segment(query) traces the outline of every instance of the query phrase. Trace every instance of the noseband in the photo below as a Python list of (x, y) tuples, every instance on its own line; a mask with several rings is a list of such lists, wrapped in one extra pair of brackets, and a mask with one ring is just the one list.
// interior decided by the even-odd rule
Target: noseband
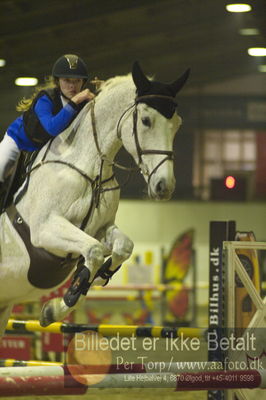
[(173, 161), (174, 159), (174, 153), (173, 151), (161, 150), (154, 150), (150, 149), (144, 150), (141, 147), (139, 143), (137, 128), (138, 114), (137, 104), (139, 100), (151, 98), (161, 98), (169, 100), (174, 101), (174, 98), (170, 96), (158, 95), (144, 95), (146, 96), (141, 96), (136, 98), (135, 101), (133, 115), (133, 134), (136, 146), (138, 158), (138, 166), (140, 167), (141, 164), (144, 164), (142, 158), (143, 155), (151, 154), (162, 155), (166, 155), (166, 157), (161, 160), (152, 171), (148, 176), (148, 185), (150, 181), (150, 180), (152, 176), (165, 161), (169, 160)]

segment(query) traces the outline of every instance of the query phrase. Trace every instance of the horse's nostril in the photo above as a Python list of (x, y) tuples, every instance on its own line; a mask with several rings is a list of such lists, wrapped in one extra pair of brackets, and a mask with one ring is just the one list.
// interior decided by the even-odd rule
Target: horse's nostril
[(164, 193), (166, 190), (166, 184), (165, 179), (162, 179), (157, 183), (156, 188), (157, 193)]

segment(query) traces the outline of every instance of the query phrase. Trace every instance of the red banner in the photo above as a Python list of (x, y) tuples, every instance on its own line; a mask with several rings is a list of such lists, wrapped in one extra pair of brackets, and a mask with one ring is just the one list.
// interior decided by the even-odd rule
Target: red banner
[(25, 336), (5, 335), (0, 342), (0, 359), (10, 358), (18, 360), (28, 360), (32, 359), (32, 343), (33, 337), (29, 336)]
[(256, 197), (259, 198), (265, 198), (266, 196), (266, 172), (265, 174), (266, 168), (266, 132), (258, 132), (256, 136), (257, 150), (257, 156), (256, 177)]

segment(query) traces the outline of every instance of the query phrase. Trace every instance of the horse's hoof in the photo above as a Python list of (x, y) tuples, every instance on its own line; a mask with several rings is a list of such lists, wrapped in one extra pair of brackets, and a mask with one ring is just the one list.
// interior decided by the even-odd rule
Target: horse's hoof
[(67, 306), (62, 298), (54, 298), (43, 305), (39, 322), (42, 327), (45, 327), (55, 322), (63, 320), (63, 319), (74, 309)]
[(42, 308), (40, 317), (39, 322), (42, 327), (46, 327), (55, 322), (56, 322), (54, 318), (54, 312), (53, 308), (50, 303), (45, 303)]

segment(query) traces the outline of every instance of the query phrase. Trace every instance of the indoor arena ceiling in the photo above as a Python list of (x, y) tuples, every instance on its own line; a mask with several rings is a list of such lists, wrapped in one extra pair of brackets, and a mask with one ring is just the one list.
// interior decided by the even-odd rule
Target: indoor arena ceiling
[[(146, 72), (166, 81), (172, 80), (187, 67), (191, 67), (191, 77), (188, 89), (199, 89), (208, 84), (214, 84), (249, 75), (258, 75), (258, 64), (265, 61), (247, 55), (247, 49), (251, 46), (266, 46), (266, 0), (252, 0), (253, 11), (249, 13), (237, 14), (228, 13), (225, 9), (226, 1), (222, 0), (48, 0), (0, 0), (0, 58), (6, 59), (6, 66), (0, 69), (0, 90), (12, 90), (16, 76), (36, 76), (40, 79), (49, 74), (54, 60), (64, 53), (78, 53), (87, 61), (92, 77), (96, 75), (104, 79), (114, 75), (128, 73), (132, 62), (138, 58)], [(238, 33), (240, 28), (257, 28), (260, 34), (253, 36), (243, 36)]]

